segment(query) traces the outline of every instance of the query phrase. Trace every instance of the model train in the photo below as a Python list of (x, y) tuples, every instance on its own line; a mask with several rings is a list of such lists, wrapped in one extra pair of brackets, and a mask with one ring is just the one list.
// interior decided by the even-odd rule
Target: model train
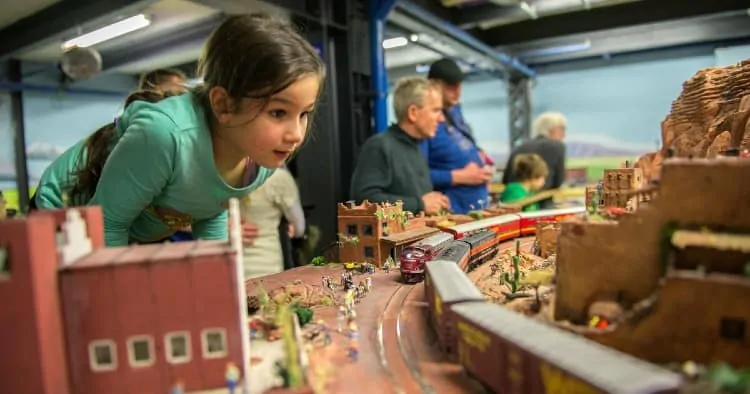
[(453, 254), (441, 258), (451, 260), (458, 264), (462, 270), (468, 271), (488, 260), (496, 255), (498, 246), (502, 242), (522, 236), (535, 234), (537, 221), (559, 221), (572, 216), (584, 213), (585, 207), (567, 208), (502, 215), (482, 220), (474, 221), (450, 227), (439, 227), (440, 233), (417, 242), (405, 248), (399, 260), (403, 283), (416, 283), (424, 280), (425, 264), (436, 259), (444, 251), (449, 254), (451, 250), (464, 249), (468, 247), (469, 253)]
[(596, 393), (651, 394), (678, 393), (683, 383), (682, 377), (678, 374), (586, 339), (577, 335), (527, 317), (487, 301), (456, 262), (469, 255), (468, 245), (463, 247), (463, 257), (459, 246), (453, 249), (449, 247), (441, 254), (453, 256), (447, 260), (441, 260), (439, 255), (426, 266), (424, 294), (440, 348), (488, 388), (490, 392), (537, 394), (554, 392), (583, 394)]

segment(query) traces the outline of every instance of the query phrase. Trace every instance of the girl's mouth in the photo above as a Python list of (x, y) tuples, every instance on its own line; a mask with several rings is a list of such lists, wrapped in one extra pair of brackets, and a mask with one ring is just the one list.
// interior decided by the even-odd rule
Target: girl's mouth
[(283, 160), (289, 157), (291, 153), (290, 151), (286, 151), (274, 150), (274, 154), (281, 160)]

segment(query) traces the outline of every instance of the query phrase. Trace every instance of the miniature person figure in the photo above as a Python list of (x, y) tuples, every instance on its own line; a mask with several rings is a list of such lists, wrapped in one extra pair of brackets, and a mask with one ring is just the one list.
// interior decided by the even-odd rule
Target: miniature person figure
[(353, 309), (354, 305), (355, 298), (355, 294), (353, 289), (348, 289), (346, 295), (345, 302), (346, 306), (349, 310)]
[(390, 262), (388, 261), (387, 260), (384, 264), (383, 268), (387, 275), (391, 274), (390, 273)]
[(351, 360), (353, 361), (357, 361), (358, 359), (358, 342), (356, 339), (352, 339), (351, 341), (350, 339), (349, 355)]
[(328, 346), (332, 343), (332, 339), (330, 331), (327, 327), (324, 332), (324, 346)]
[(172, 386), (170, 390), (170, 394), (184, 394), (184, 382), (180, 379), (176, 379)]
[(337, 330), (338, 332), (342, 332), (344, 320), (346, 315), (346, 308), (343, 306), (341, 306), (338, 311), (337, 314)]
[(368, 294), (371, 291), (372, 287), (372, 279), (371, 277), (367, 277), (365, 280), (365, 284), (367, 288)]
[(230, 394), (234, 394), (234, 391), (240, 379), (240, 371), (236, 365), (232, 362), (228, 362), (227, 365), (225, 377), (228, 389)]

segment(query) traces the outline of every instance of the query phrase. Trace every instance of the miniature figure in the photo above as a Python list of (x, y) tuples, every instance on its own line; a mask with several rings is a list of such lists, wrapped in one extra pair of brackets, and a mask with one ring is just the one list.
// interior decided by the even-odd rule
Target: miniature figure
[(234, 394), (234, 391), (240, 379), (240, 372), (236, 365), (232, 362), (227, 362), (227, 368), (225, 376), (228, 390), (230, 394)]
[(345, 306), (350, 310), (354, 308), (355, 296), (354, 290), (352, 289), (348, 289), (346, 294), (345, 301)]
[(322, 281), (322, 287), (329, 287), (329, 278), (327, 276), (323, 276), (321, 277)]
[(367, 277), (365, 280), (365, 283), (368, 293), (371, 291), (372, 287), (372, 279), (371, 277)]
[(338, 311), (337, 314), (337, 330), (338, 332), (342, 332), (344, 320), (346, 315), (346, 309), (344, 306), (340, 306)]
[(184, 394), (184, 383), (181, 379), (177, 379), (173, 384), (170, 390), (170, 394)]
[(356, 339), (352, 339), (350, 341), (349, 356), (353, 362), (358, 360), (358, 342)]
[(388, 275), (390, 274), (390, 261), (386, 260), (386, 262), (384, 264), (383, 268), (387, 276)]
[(350, 290), (354, 288), (353, 279), (352, 280), (351, 276), (347, 276), (344, 283), (344, 290)]

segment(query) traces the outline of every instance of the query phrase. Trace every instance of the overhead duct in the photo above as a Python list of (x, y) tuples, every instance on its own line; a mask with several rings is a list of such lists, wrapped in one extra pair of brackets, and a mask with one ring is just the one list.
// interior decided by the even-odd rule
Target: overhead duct
[[(543, 18), (549, 16), (573, 12), (583, 11), (595, 8), (606, 7), (644, 0), (524, 0), (488, 0), (484, 4), (496, 4), (498, 9), (497, 12), (486, 14), (486, 18), (478, 22), (461, 24), (461, 28), (471, 28), (478, 27), (482, 29), (488, 29), (499, 26), (511, 24), (530, 19)], [(471, 7), (466, 10), (471, 12)]]

